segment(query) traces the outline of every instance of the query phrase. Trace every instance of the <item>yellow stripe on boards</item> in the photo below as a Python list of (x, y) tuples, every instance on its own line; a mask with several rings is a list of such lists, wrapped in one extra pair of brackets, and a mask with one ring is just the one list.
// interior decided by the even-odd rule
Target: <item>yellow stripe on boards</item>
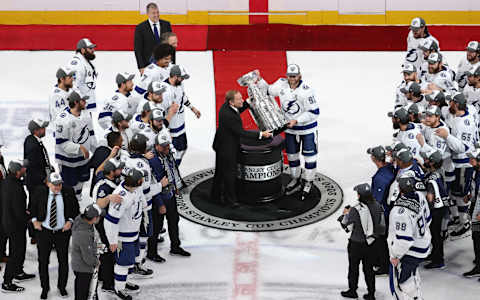
[[(408, 25), (413, 17), (422, 16), (428, 24), (439, 24), (454, 25), (459, 24), (476, 25), (480, 24), (480, 11), (387, 11), (385, 15), (381, 14), (340, 14), (336, 11), (273, 11), (268, 17), (269, 23), (277, 23), (311, 25), (329, 25), (342, 24), (365, 25)], [(135, 25), (147, 19), (146, 15), (142, 15), (137, 11), (0, 11), (0, 24), (9, 25), (43, 24), (64, 25)], [(247, 12), (231, 11), (189, 11), (184, 15), (161, 15), (161, 18), (169, 21), (173, 24), (185, 24), (200, 25), (249, 24), (249, 17)]]

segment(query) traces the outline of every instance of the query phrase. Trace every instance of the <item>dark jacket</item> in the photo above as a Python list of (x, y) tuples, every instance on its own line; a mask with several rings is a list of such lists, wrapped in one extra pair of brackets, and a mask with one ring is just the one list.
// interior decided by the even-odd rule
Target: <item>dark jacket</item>
[(259, 131), (247, 131), (243, 129), (242, 121), (240, 114), (248, 108), (248, 104), (244, 101), (244, 106), (240, 108), (238, 114), (228, 103), (224, 103), (219, 110), (218, 125), (213, 144), (213, 148), (217, 153), (217, 155), (226, 155), (236, 157), (238, 151), (240, 146), (240, 139), (243, 138), (259, 139)]
[(87, 273), (93, 273), (96, 265), (98, 261), (97, 256), (97, 244), (95, 240), (94, 225), (88, 224), (79, 214), (76, 218), (72, 227), (72, 243), (71, 264), (73, 271)]
[(111, 152), (111, 148), (107, 146), (99, 146), (95, 151), (89, 162), (89, 168), (93, 168), (93, 172), (94, 176), (92, 176), (90, 190), (90, 196), (92, 196), (92, 193), (95, 185), (98, 181), (97, 175), (96, 177), (95, 174), (99, 166), (107, 159)]
[[(144, 68), (150, 64), (150, 60), (154, 48), (160, 41), (155, 40), (155, 37), (149, 22), (150, 21), (146, 20), (136, 26), (135, 30), (134, 41), (134, 49), (138, 68)], [(159, 36), (166, 32), (172, 32), (170, 22), (163, 20), (159, 20), (160, 29)]]
[(38, 185), (44, 184), (47, 174), (46, 170), (49, 166), (47, 162), (42, 148), (38, 140), (32, 134), (27, 136), (24, 142), (24, 158), (28, 160), (27, 171), (25, 178), (25, 184), (29, 190), (33, 188)]
[(1, 197), (2, 201), (0, 204), (2, 207), (1, 224), (5, 233), (10, 233), (16, 230), (26, 230), (29, 217), (26, 212), (27, 208), (27, 198), (22, 181), (16, 178), (13, 174), (8, 174), (6, 179), (1, 181)]
[(374, 198), (380, 204), (381, 204), (384, 209), (386, 214), (385, 217), (388, 218), (389, 209), (387, 204), (387, 200), (389, 192), (390, 187), (395, 178), (395, 172), (394, 168), (391, 163), (386, 165), (386, 166), (379, 168), (372, 178), (371, 190)]
[[(47, 213), (47, 209), (49, 192), (49, 188), (45, 185), (40, 185), (35, 188), (31, 202), (31, 217), (36, 219), (41, 222), (45, 221)], [(64, 213), (65, 223), (69, 220), (73, 221), (79, 213), (79, 206), (78, 201), (75, 195), (73, 188), (63, 185), (61, 192), (64, 204)]]

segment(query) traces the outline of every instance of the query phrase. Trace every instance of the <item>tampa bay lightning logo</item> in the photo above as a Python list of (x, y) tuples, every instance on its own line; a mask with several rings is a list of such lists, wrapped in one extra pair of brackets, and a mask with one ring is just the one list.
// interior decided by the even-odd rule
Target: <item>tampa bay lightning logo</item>
[(74, 143), (79, 144), (83, 144), (88, 140), (90, 133), (90, 129), (89, 131), (88, 125), (85, 125), (81, 130), (77, 137), (74, 136), (72, 139)]
[(414, 134), (413, 133), (409, 133), (408, 136), (409, 139), (414, 139)]
[(406, 59), (407, 61), (412, 63), (416, 62), (418, 58), (418, 53), (417, 55), (416, 49), (411, 49), (407, 54)]
[(296, 100), (290, 100), (292, 101), (288, 101), (288, 103), (282, 107), (285, 113), (288, 113), (293, 115), (299, 112), (300, 111), (300, 107)]

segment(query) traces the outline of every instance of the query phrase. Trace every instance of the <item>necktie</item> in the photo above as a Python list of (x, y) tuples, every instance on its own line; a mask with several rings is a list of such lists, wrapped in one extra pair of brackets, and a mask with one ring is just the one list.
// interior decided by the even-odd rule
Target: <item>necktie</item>
[(56, 194), (54, 194), (53, 197), (51, 204), (50, 213), (50, 217), (49, 224), (51, 229), (53, 230), (56, 228), (57, 224), (57, 219), (56, 212), (57, 214)]
[(157, 24), (155, 23), (153, 24), (154, 30), (155, 41), (156, 40), (158, 43), (160, 40), (159, 33), (157, 28)]

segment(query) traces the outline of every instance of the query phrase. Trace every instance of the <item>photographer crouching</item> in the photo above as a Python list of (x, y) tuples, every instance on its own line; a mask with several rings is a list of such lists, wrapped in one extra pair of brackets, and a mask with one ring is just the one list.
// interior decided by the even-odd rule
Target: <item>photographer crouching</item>
[(372, 195), (370, 184), (364, 183), (354, 187), (354, 191), (357, 192), (359, 203), (352, 207), (348, 206), (344, 209), (343, 214), (338, 219), (345, 231), (350, 234), (348, 248), (349, 269), (348, 274), (349, 290), (340, 292), (344, 298), (358, 298), (357, 292), (359, 273), (359, 265), (362, 261), (363, 270), (367, 287), (368, 293), (363, 296), (363, 299), (371, 300), (375, 300), (375, 275), (373, 267), (375, 260), (375, 255), (373, 245), (377, 237), (385, 234), (386, 229), (383, 208), (375, 200)]

